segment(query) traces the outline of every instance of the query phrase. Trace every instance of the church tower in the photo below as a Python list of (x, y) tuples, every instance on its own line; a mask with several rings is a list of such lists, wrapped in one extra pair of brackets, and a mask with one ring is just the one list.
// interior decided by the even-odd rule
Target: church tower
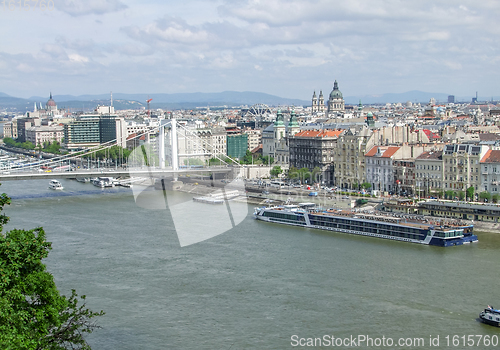
[(276, 146), (279, 143), (281, 139), (285, 138), (285, 127), (283, 115), (281, 111), (282, 110), (278, 110), (276, 120), (274, 124), (274, 138)]
[(318, 112), (318, 100), (316, 94), (316, 92), (314, 91), (312, 99), (312, 113)]
[(320, 90), (318, 106), (318, 111), (320, 112), (324, 112), (325, 110), (325, 106), (324, 99), (323, 95), (322, 90)]
[(294, 136), (294, 135), (300, 131), (300, 127), (298, 123), (297, 118), (295, 111), (296, 110), (292, 110), (290, 114), (290, 119), (287, 132), (288, 132), (288, 137)]

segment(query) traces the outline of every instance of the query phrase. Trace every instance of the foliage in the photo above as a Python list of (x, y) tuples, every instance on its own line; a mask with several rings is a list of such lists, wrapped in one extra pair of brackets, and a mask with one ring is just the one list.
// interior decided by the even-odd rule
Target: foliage
[(298, 169), (294, 167), (291, 167), (288, 172), (288, 175), (290, 179), (297, 179), (302, 183), (311, 183), (312, 181), (312, 173), (308, 170), (310, 169), (303, 167), (305, 168)]
[[(109, 159), (115, 161), (119, 160), (119, 163), (123, 162), (130, 156), (133, 151), (127, 149), (117, 145), (114, 145), (108, 149), (101, 149), (91, 153), (83, 155), (83, 158), (89, 158), (102, 160)], [(138, 146), (139, 149), (143, 149), (145, 146)], [(151, 148), (151, 146), (148, 147)]]
[(449, 199), (453, 199), (455, 197), (456, 193), (452, 190), (447, 190), (445, 193), (446, 198)]
[(61, 147), (59, 143), (55, 141), (51, 143), (47, 141), (43, 143), (43, 151), (48, 153), (59, 154), (61, 153), (60, 150)]
[(253, 164), (254, 162), (254, 158), (252, 152), (249, 150), (247, 150), (245, 155), (240, 161), (241, 164)]
[(197, 158), (188, 158), (183, 161), (184, 165), (188, 166), (199, 165), (204, 165), (203, 161), (201, 159)]
[[(42, 259), (47, 257), (52, 244), (45, 240), (45, 232), (41, 227), (29, 231), (16, 229), (0, 235), (0, 349), (91, 349), (83, 337), (83, 333), (90, 333), (95, 329), (99, 327), (93, 323), (92, 318), (103, 315), (104, 312), (93, 312), (85, 308), (85, 303), (78, 307), (77, 293), (73, 290), (69, 298), (59, 294), (52, 275), (47, 271)], [(6, 204), (10, 204), (10, 199), (3, 193), (0, 197), (0, 211)], [(0, 217), (0, 232), (9, 219), (3, 213)], [(80, 297), (84, 300), (85, 296)]]
[(315, 182), (320, 182), (321, 169), (317, 166), (312, 170), (312, 180)]
[(474, 198), (474, 194), (475, 190), (473, 186), (469, 186), (471, 187), (467, 188), (466, 193), (466, 197), (470, 199), (471, 200), (475, 199)]
[(498, 194), (493, 194), (492, 197), (492, 202), (494, 203), (498, 203), (500, 198), (500, 195)]
[(17, 142), (11, 138), (7, 138), (7, 137), (3, 139), (4, 144), (8, 145), (9, 146), (20, 148), (28, 150), (33, 150), (35, 149), (35, 145), (32, 143), (28, 141), (24, 142)]
[(282, 172), (283, 174), (283, 171), (281, 167), (282, 166), (274, 166), (270, 171), (270, 175), (273, 177), (278, 177)]
[(219, 157), (223, 160), (221, 160), (217, 158), (213, 158), (209, 159), (208, 163), (210, 163), (207, 165), (212, 166), (221, 165), (225, 165), (225, 163), (230, 164), (234, 163), (233, 162), (230, 158), (226, 157)]
[(361, 187), (366, 190), (367, 189), (371, 188), (372, 184), (371, 186), (371, 183), (367, 182), (365, 182), (361, 184)]
[(484, 202), (487, 202), (491, 200), (491, 194), (489, 192), (485, 191), (484, 191), (480, 193), (479, 196), (480, 199), (483, 199)]
[(270, 156), (264, 156), (260, 157), (260, 159), (264, 165), (269, 165), (274, 163), (274, 158)]
[(462, 191), (458, 191), (457, 194), (459, 200), (462, 201), (465, 199), (465, 193)]

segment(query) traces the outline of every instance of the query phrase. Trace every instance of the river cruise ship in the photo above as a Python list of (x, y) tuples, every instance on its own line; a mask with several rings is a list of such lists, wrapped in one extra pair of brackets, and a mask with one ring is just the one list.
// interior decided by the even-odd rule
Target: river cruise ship
[(419, 216), (402, 214), (398, 215), (373, 211), (369, 213), (331, 209), (305, 209), (295, 205), (277, 206), (255, 208), (254, 215), (256, 219), (269, 222), (340, 232), (375, 237), (444, 247), (464, 244), (478, 241), (477, 236), (473, 234), (473, 225), (460, 220), (437, 219), (433, 220)]

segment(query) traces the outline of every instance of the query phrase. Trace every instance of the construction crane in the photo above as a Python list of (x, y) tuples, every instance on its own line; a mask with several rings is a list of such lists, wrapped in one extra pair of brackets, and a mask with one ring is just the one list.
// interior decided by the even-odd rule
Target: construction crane
[(152, 98), (150, 98), (146, 100), (147, 104), (147, 113), (149, 119), (150, 116), (150, 103), (152, 100)]

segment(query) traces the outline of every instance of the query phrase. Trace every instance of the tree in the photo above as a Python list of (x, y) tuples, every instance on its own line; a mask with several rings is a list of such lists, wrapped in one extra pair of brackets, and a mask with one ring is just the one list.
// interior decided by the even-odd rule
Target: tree
[(474, 198), (474, 192), (475, 190), (473, 186), (469, 186), (471, 187), (467, 188), (466, 193), (467, 197), (469, 200), (473, 200)]
[(458, 191), (457, 195), (459, 200), (462, 201), (465, 199), (465, 193), (462, 191)]
[(455, 192), (452, 190), (447, 190), (445, 193), (446, 198), (449, 199), (453, 199), (455, 196)]
[(263, 165), (267, 165), (275, 163), (274, 162), (274, 158), (270, 156), (262, 156), (261, 159)]
[(480, 199), (483, 199), (483, 202), (487, 202), (490, 201), (491, 197), (491, 194), (489, 192), (485, 191), (484, 191), (480, 193), (479, 196)]
[(312, 171), (312, 178), (315, 183), (319, 183), (321, 179), (320, 180), (321, 174), (321, 170), (317, 165)]
[(282, 166), (274, 166), (270, 171), (270, 175), (273, 177), (278, 177), (283, 171), (281, 167)]
[(361, 184), (361, 187), (366, 190), (370, 188), (371, 188), (372, 184), (371, 186), (371, 183), (367, 182), (365, 182)]
[(498, 203), (499, 199), (500, 199), (500, 195), (496, 193), (492, 195), (492, 202), (494, 203)]
[[(42, 260), (48, 256), (52, 244), (45, 240), (45, 232), (41, 227), (29, 231), (14, 229), (4, 234), (0, 233), (0, 349), (91, 349), (83, 337), (83, 333), (91, 333), (94, 329), (99, 328), (93, 321), (94, 317), (104, 315), (103, 311), (93, 312), (85, 308), (85, 302), (78, 307), (78, 296), (74, 290), (69, 298), (59, 294), (52, 275), (46, 271), (46, 267)], [(10, 204), (10, 200), (5, 193), (0, 196), (0, 212), (6, 204)], [(9, 219), (3, 213), (0, 217), (0, 232)], [(86, 296), (79, 297), (84, 301)]]
[(296, 169), (298, 168), (292, 166), (292, 167), (289, 168), (288, 173), (288, 178), (292, 180), (292, 179), (296, 179), (299, 178), (299, 169)]
[(251, 151), (247, 150), (245, 156), (241, 159), (240, 163), (243, 164), (253, 164), (253, 155)]

